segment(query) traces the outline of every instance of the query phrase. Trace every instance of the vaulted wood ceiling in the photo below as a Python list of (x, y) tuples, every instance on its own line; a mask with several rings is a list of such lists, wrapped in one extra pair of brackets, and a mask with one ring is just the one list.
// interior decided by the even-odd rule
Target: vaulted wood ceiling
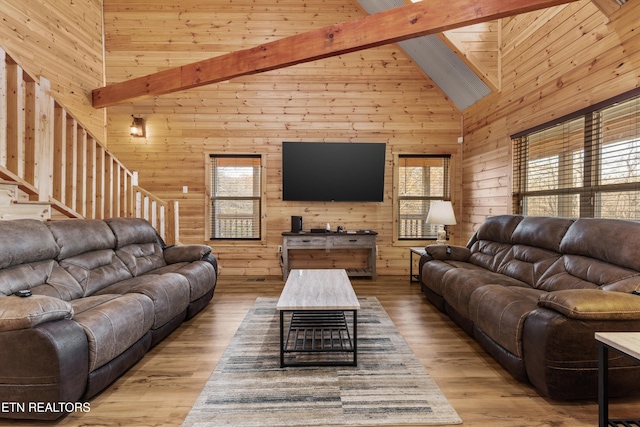
[[(475, 55), (474, 44), (485, 33), (489, 33), (487, 38), (495, 40), (495, 20), (502, 18), (571, 2), (576, 0), (434, 0), (414, 3), (405, 0), (408, 4), (404, 6), (250, 48), (110, 85), (93, 90), (93, 107), (98, 108), (116, 105), (138, 99), (170, 93), (227, 80), (239, 76), (253, 74), (396, 42), (430, 34), (441, 34), (479, 75), (494, 88), (499, 88), (498, 55), (494, 61), (486, 61), (487, 55)], [(623, 0), (592, 0), (607, 16), (615, 12)]]
[[(494, 90), (500, 90), (501, 86), (500, 61), (500, 31), (501, 25), (498, 20), (488, 21), (443, 32), (439, 34), (440, 38), (455, 51), (462, 60), (490, 87)], [(620, 9), (621, 5), (629, 0), (591, 0), (607, 18)], [(405, 4), (410, 4), (412, 0), (404, 0)]]

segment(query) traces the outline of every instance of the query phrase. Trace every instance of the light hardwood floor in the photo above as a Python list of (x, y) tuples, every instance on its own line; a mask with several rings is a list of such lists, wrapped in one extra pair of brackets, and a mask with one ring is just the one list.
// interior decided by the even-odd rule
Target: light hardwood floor
[[(465, 426), (554, 426), (597, 426), (597, 401), (554, 402), (542, 397), (529, 385), (515, 381), (469, 337), (425, 300), (417, 283), (410, 284), (407, 276), (382, 276), (374, 280), (366, 279), (351, 280), (358, 296), (374, 296), (378, 298), (402, 334), (463, 420)], [(119, 426), (180, 426), (227, 345), (255, 298), (261, 296), (278, 297), (284, 284), (280, 277), (227, 277), (223, 275), (219, 280), (213, 301), (196, 317), (183, 325), (155, 348), (140, 362), (103, 393), (91, 400), (91, 412), (72, 414), (55, 423), (37, 423), (0, 421), (0, 425)], [(640, 397), (612, 400), (610, 416), (631, 417), (640, 415)]]

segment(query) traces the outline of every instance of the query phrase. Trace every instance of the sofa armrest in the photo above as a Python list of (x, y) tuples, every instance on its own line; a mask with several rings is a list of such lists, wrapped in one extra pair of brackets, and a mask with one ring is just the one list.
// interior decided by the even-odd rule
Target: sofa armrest
[(439, 260), (445, 260), (460, 261), (467, 262), (470, 257), (470, 250), (466, 247), (462, 246), (448, 245), (429, 245), (425, 247), (426, 253), (425, 257), (430, 257), (430, 259)]
[(204, 245), (199, 245), (194, 244), (190, 245), (178, 245), (165, 248), (164, 255), (165, 260), (168, 264), (172, 264), (182, 262), (190, 262), (202, 260), (205, 260), (207, 256), (211, 253), (211, 247)]
[[(0, 411), (0, 418), (35, 419), (53, 420), (65, 414), (65, 407), (58, 402), (75, 402), (81, 399), (85, 390), (89, 373), (89, 348), (85, 332), (79, 324), (72, 320), (59, 320), (41, 324), (32, 328), (0, 332), (0, 376), (2, 383), (0, 390), (0, 402), (20, 402), (23, 406), (13, 405), (6, 411)], [(29, 407), (29, 402), (53, 403), (52, 409), (45, 411), (22, 410)]]
[(0, 332), (23, 329), (28, 329), (47, 322), (66, 319), (71, 319), (73, 315), (73, 309), (69, 303), (63, 300), (57, 298), (39, 295), (33, 295), (28, 297), (7, 296), (0, 298)]
[(539, 306), (554, 310), (570, 318), (584, 320), (640, 320), (640, 296), (628, 293), (590, 289), (572, 289), (551, 292), (541, 295), (538, 302)]

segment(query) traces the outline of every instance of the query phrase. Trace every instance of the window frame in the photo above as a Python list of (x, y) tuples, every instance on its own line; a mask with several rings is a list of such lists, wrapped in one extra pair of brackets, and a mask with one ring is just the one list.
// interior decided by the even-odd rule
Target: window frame
[[(265, 209), (266, 207), (266, 184), (265, 155), (261, 153), (208, 153), (206, 156), (206, 185), (205, 208), (206, 215), (205, 240), (221, 243), (227, 242), (231, 244), (239, 243), (243, 244), (252, 244), (256, 243), (264, 245), (266, 233)], [(258, 222), (259, 230), (258, 237), (213, 237), (213, 203), (214, 199), (212, 184), (213, 186), (213, 170), (214, 166), (213, 161), (214, 158), (252, 158), (259, 159), (260, 166), (259, 191), (260, 196), (255, 196), (249, 197), (245, 196), (237, 198), (244, 200), (250, 199), (258, 201), (259, 210), (258, 217)], [(219, 199), (229, 199), (227, 196)]]
[[(511, 136), (513, 151), (513, 179), (512, 190), (513, 212), (517, 214), (528, 214), (529, 210), (525, 210), (525, 201), (526, 197), (554, 196), (568, 198), (573, 195), (578, 197), (578, 202), (569, 206), (557, 207), (555, 216), (567, 218), (602, 218), (602, 207), (599, 201), (603, 194), (615, 192), (640, 192), (640, 176), (635, 182), (625, 183), (602, 184), (601, 180), (603, 168), (607, 166), (607, 161), (603, 159), (603, 147), (617, 142), (603, 141), (602, 134), (606, 125), (601, 122), (602, 112), (622, 103), (631, 101), (640, 102), (640, 88), (628, 92), (523, 132), (518, 133)], [(581, 170), (582, 176), (581, 185), (564, 186), (559, 181), (556, 189), (531, 191), (527, 187), (528, 169), (531, 163), (529, 151), (530, 143), (527, 139), (532, 135), (545, 131), (550, 131), (581, 118), (584, 122), (581, 152), (583, 152)], [(564, 163), (560, 160), (558, 164), (558, 176), (568, 173), (568, 169), (562, 169)], [(565, 150), (556, 152), (559, 157), (565, 157), (574, 151)], [(640, 131), (634, 135), (633, 141), (640, 138)], [(573, 210), (577, 212), (577, 216), (568, 212)], [(614, 167), (614, 161), (609, 164)], [(624, 119), (624, 114), (619, 117)]]
[[(435, 201), (452, 201), (453, 174), (452, 174), (454, 162), (452, 153), (394, 153), (394, 168), (393, 221), (393, 236), (394, 244), (401, 246), (413, 246), (431, 241), (435, 241), (437, 237), (437, 226), (429, 226), (433, 228), (432, 233), (425, 236), (406, 237), (400, 235), (401, 220), (400, 205), (402, 200), (422, 200), (426, 202)], [(441, 159), (445, 162), (445, 179), (442, 197), (438, 196), (400, 196), (400, 177), (401, 161), (406, 158)], [(421, 221), (426, 221), (427, 210)]]

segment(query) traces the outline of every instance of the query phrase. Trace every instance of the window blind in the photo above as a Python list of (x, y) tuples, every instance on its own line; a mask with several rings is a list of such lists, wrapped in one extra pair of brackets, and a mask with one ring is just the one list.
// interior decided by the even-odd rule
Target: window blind
[(261, 177), (261, 157), (249, 155), (245, 156), (211, 155), (211, 215), (211, 239), (259, 239), (261, 235)]
[(640, 220), (640, 210), (638, 206), (640, 186), (640, 97), (636, 96), (621, 102), (618, 98), (609, 105), (600, 104), (598, 109), (589, 110), (548, 127), (513, 137), (514, 149), (514, 211), (525, 215), (565, 217), (569, 218), (588, 217), (615, 218)]
[(604, 109), (598, 113), (598, 132), (601, 143), (599, 156), (602, 167), (598, 170), (596, 192), (596, 206), (595, 217), (640, 220), (640, 209), (638, 205), (640, 199), (640, 96), (631, 100), (614, 105)]
[(450, 200), (449, 155), (400, 155), (398, 159), (398, 210), (399, 214), (398, 229), (398, 239), (436, 239), (437, 226), (425, 222), (432, 201)]

